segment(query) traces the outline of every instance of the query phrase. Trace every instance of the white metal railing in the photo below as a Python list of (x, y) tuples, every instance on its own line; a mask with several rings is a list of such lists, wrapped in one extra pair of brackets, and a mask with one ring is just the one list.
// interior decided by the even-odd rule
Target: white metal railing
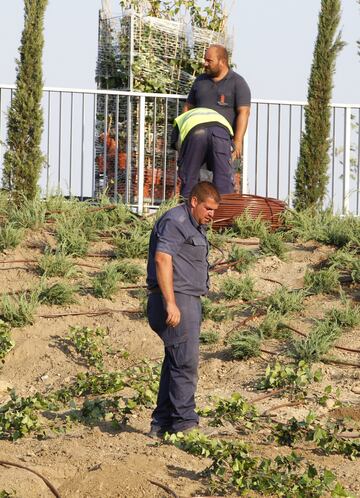
[[(45, 196), (59, 190), (65, 195), (90, 198), (106, 188), (116, 201), (119, 196), (141, 213), (147, 207), (154, 207), (178, 189), (176, 153), (169, 148), (173, 119), (180, 111), (186, 96), (118, 91), (62, 88), (44, 88), (43, 96), (44, 126), (42, 149), (46, 158), (46, 166), (41, 175), (40, 186)], [(242, 192), (283, 199), (291, 205), (301, 135), (304, 127), (304, 108), (307, 102), (254, 99), (247, 133), (244, 142), (244, 151), (242, 171)], [(360, 214), (360, 104), (332, 104), (331, 146), (329, 156), (329, 175), (327, 205), (332, 205), (335, 212)], [(0, 85), (0, 170), (2, 166), (6, 140), (7, 114), (15, 86), (11, 85)]]

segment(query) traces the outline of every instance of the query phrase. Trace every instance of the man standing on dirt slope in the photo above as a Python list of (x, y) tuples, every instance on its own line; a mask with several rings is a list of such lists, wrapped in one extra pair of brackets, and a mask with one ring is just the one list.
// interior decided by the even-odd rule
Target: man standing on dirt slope
[(212, 219), (220, 201), (220, 196), (215, 186), (209, 182), (200, 182), (191, 191), (188, 201), (169, 210), (156, 222), (150, 237), (147, 272), (147, 284), (149, 293), (147, 311), (150, 326), (161, 338), (165, 347), (165, 356), (162, 367), (157, 406), (153, 413), (149, 437), (159, 437), (166, 432), (188, 431), (198, 426), (199, 417), (195, 412), (195, 393), (197, 384), (199, 355), (199, 339), (201, 320), (201, 307), (200, 296), (207, 294), (209, 288), (208, 261), (208, 244), (205, 227)]
[[(200, 172), (201, 165), (206, 162), (208, 169), (213, 172), (213, 182), (221, 194), (234, 193), (234, 174), (232, 161), (241, 158), (243, 153), (243, 139), (247, 128), (250, 111), (251, 99), (251, 93), (248, 85), (244, 78), (232, 70), (229, 66), (229, 57), (228, 52), (224, 46), (215, 44), (209, 46), (205, 53), (204, 60), (204, 67), (205, 73), (196, 78), (189, 93), (184, 108), (184, 113), (194, 108), (203, 108), (203, 111), (212, 110), (219, 114), (226, 124), (215, 118), (212, 123), (210, 118), (204, 115), (203, 123), (199, 115), (185, 117), (194, 121), (194, 125), (181, 146), (178, 163), (181, 182), (181, 196), (187, 197), (191, 189), (198, 180)], [(185, 124), (189, 129), (189, 123)]]

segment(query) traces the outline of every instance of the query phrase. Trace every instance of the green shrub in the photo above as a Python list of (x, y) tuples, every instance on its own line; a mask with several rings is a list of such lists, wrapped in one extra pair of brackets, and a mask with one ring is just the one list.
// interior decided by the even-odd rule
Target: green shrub
[(259, 247), (261, 254), (268, 256), (274, 255), (283, 260), (286, 256), (287, 248), (284, 242), (282, 233), (267, 232), (260, 236), (260, 240)]
[(249, 268), (257, 259), (254, 254), (250, 251), (242, 248), (235, 244), (233, 244), (230, 250), (229, 255), (229, 260), (232, 262), (237, 262), (236, 266), (232, 266), (233, 269), (240, 272), (244, 272), (249, 269)]
[(103, 271), (94, 277), (93, 282), (93, 292), (96, 297), (110, 299), (117, 290), (118, 284), (120, 278), (117, 267), (116, 263), (110, 263), (105, 266)]
[(3, 252), (4, 250), (17, 247), (22, 241), (24, 237), (24, 230), (14, 226), (12, 223), (6, 223), (4, 226), (0, 227), (0, 251)]
[(38, 269), (40, 274), (47, 277), (71, 277), (75, 276), (78, 272), (73, 261), (65, 254), (60, 252), (57, 252), (53, 254), (48, 251), (38, 260)]
[(237, 236), (244, 239), (254, 237), (263, 237), (265, 233), (267, 233), (269, 229), (269, 225), (262, 219), (260, 215), (256, 218), (253, 217), (247, 209), (241, 215), (234, 220), (233, 225), (233, 229)]
[(208, 319), (213, 321), (218, 322), (224, 321), (230, 318), (231, 314), (231, 310), (223, 305), (221, 304), (214, 304), (208, 297), (204, 297), (201, 299), (202, 309), (202, 313), (203, 319)]
[(358, 326), (360, 323), (360, 306), (354, 306), (347, 302), (345, 309), (335, 309), (337, 308), (331, 310), (326, 313), (325, 318), (326, 319), (336, 324), (340, 327), (347, 327), (352, 328)]
[(290, 292), (286, 288), (282, 287), (278, 289), (266, 299), (266, 304), (270, 311), (274, 311), (278, 312), (282, 315), (285, 315), (289, 313), (301, 311), (303, 308), (303, 302), (306, 295), (304, 290)]
[(79, 224), (75, 223), (73, 219), (68, 219), (64, 216), (62, 216), (56, 225), (55, 231), (55, 235), (58, 245), (57, 247), (58, 251), (66, 255), (79, 256), (84, 256), (87, 254), (89, 246), (89, 239)]
[(46, 210), (46, 204), (38, 197), (28, 200), (24, 197), (21, 201), (20, 206), (13, 206), (10, 210), (9, 216), (9, 220), (17, 227), (22, 228), (28, 228), (33, 230), (37, 230), (43, 226), (45, 222)]
[(39, 303), (39, 296), (38, 291), (27, 292), (25, 291), (16, 296), (10, 296), (7, 294), (3, 294), (1, 301), (1, 315), (6, 322), (15, 327), (21, 327), (34, 322), (34, 315)]
[(76, 326), (74, 327), (70, 327), (69, 333), (67, 338), (71, 341), (76, 351), (81, 354), (89, 365), (94, 366), (99, 369), (103, 369), (103, 351), (102, 353), (104, 338), (108, 333), (105, 329), (98, 327), (94, 329), (87, 327)]
[(254, 288), (255, 283), (253, 279), (249, 276), (240, 279), (237, 277), (229, 276), (224, 278), (221, 284), (220, 288), (226, 299), (230, 300), (235, 299), (241, 299), (245, 301), (248, 301), (255, 298), (257, 294)]
[(39, 291), (39, 301), (44, 304), (53, 305), (62, 305), (71, 304), (75, 302), (74, 294), (78, 289), (66, 283), (60, 282), (48, 285), (44, 283), (40, 286)]
[(12, 339), (10, 334), (11, 330), (8, 324), (0, 320), (0, 361), (2, 361), (3, 362), (5, 357), (10, 350), (14, 347), (15, 343)]
[(289, 331), (284, 328), (282, 322), (282, 315), (277, 311), (269, 311), (261, 323), (257, 328), (257, 332), (261, 337), (268, 338), (283, 338), (289, 336)]
[(321, 369), (313, 373), (310, 366), (305, 361), (301, 360), (295, 365), (286, 365), (280, 364), (277, 360), (274, 366), (268, 365), (266, 369), (265, 376), (258, 381), (257, 388), (263, 390), (286, 387), (289, 387), (297, 390), (301, 390), (314, 381), (320, 381), (322, 378)]
[(335, 292), (339, 290), (339, 272), (334, 268), (331, 267), (329, 268), (316, 271), (307, 270), (304, 277), (304, 285), (307, 291), (314, 294), (322, 294), (320, 293), (329, 294)]
[(113, 238), (113, 242), (115, 247), (115, 254), (116, 258), (120, 259), (131, 258), (145, 258), (147, 255), (150, 235), (149, 226), (142, 227), (138, 224), (131, 233), (122, 233), (118, 235)]
[(219, 340), (219, 332), (212, 330), (208, 331), (201, 332), (200, 337), (200, 342), (203, 344), (214, 344), (218, 342)]
[(341, 329), (336, 322), (328, 320), (319, 321), (316, 326), (312, 329), (307, 337), (294, 343), (292, 355), (299, 360), (303, 360), (309, 364), (319, 360), (329, 351), (333, 344), (341, 335)]
[(230, 345), (231, 353), (232, 358), (237, 359), (247, 359), (251, 357), (255, 357), (260, 355), (261, 339), (259, 335), (253, 332), (249, 331), (245, 332), (237, 332), (229, 339), (228, 344)]

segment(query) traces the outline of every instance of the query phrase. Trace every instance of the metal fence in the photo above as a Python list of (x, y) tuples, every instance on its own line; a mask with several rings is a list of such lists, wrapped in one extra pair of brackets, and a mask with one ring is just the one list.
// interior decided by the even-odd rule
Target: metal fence
[[(169, 148), (173, 119), (181, 110), (185, 96), (114, 91), (55, 88), (45, 88), (43, 96), (44, 128), (42, 147), (46, 160), (40, 181), (41, 192), (46, 196), (59, 192), (67, 196), (76, 196), (82, 199), (91, 198), (105, 190), (116, 200), (120, 198), (141, 213), (146, 209), (157, 206), (162, 200), (169, 197), (179, 189), (176, 166), (176, 153)], [(245, 137), (241, 187), (243, 192), (286, 200), (291, 205), (294, 189), (294, 175), (298, 160), (301, 134), (304, 128), (304, 102), (278, 101), (268, 101), (256, 99), (252, 103), (252, 108), (248, 131)], [(329, 156), (329, 179), (326, 206), (333, 205), (334, 212), (360, 214), (360, 105), (332, 104), (331, 146)], [(15, 86), (0, 85), (0, 170), (6, 148), (7, 114)]]

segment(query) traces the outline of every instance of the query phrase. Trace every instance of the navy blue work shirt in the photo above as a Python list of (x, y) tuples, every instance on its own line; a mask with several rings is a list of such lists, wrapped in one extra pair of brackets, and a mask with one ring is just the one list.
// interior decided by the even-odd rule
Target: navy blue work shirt
[(199, 225), (191, 214), (189, 207), (185, 204), (181, 204), (166, 212), (156, 223), (151, 233), (149, 246), (147, 272), (147, 285), (149, 289), (158, 287), (158, 283), (156, 275), (155, 256), (156, 251), (162, 252), (172, 256), (173, 270), (173, 283), (174, 291), (184, 294), (198, 296), (206, 294), (209, 288), (208, 265), (207, 257), (208, 255), (208, 244), (205, 227), (203, 225)]
[(203, 74), (196, 78), (188, 95), (187, 102), (195, 107), (203, 107), (212, 109), (218, 112), (227, 119), (235, 131), (237, 109), (242, 106), (250, 106), (251, 102), (251, 93), (248, 85), (244, 78), (230, 69), (227, 74), (221, 81), (214, 81), (208, 74)]

